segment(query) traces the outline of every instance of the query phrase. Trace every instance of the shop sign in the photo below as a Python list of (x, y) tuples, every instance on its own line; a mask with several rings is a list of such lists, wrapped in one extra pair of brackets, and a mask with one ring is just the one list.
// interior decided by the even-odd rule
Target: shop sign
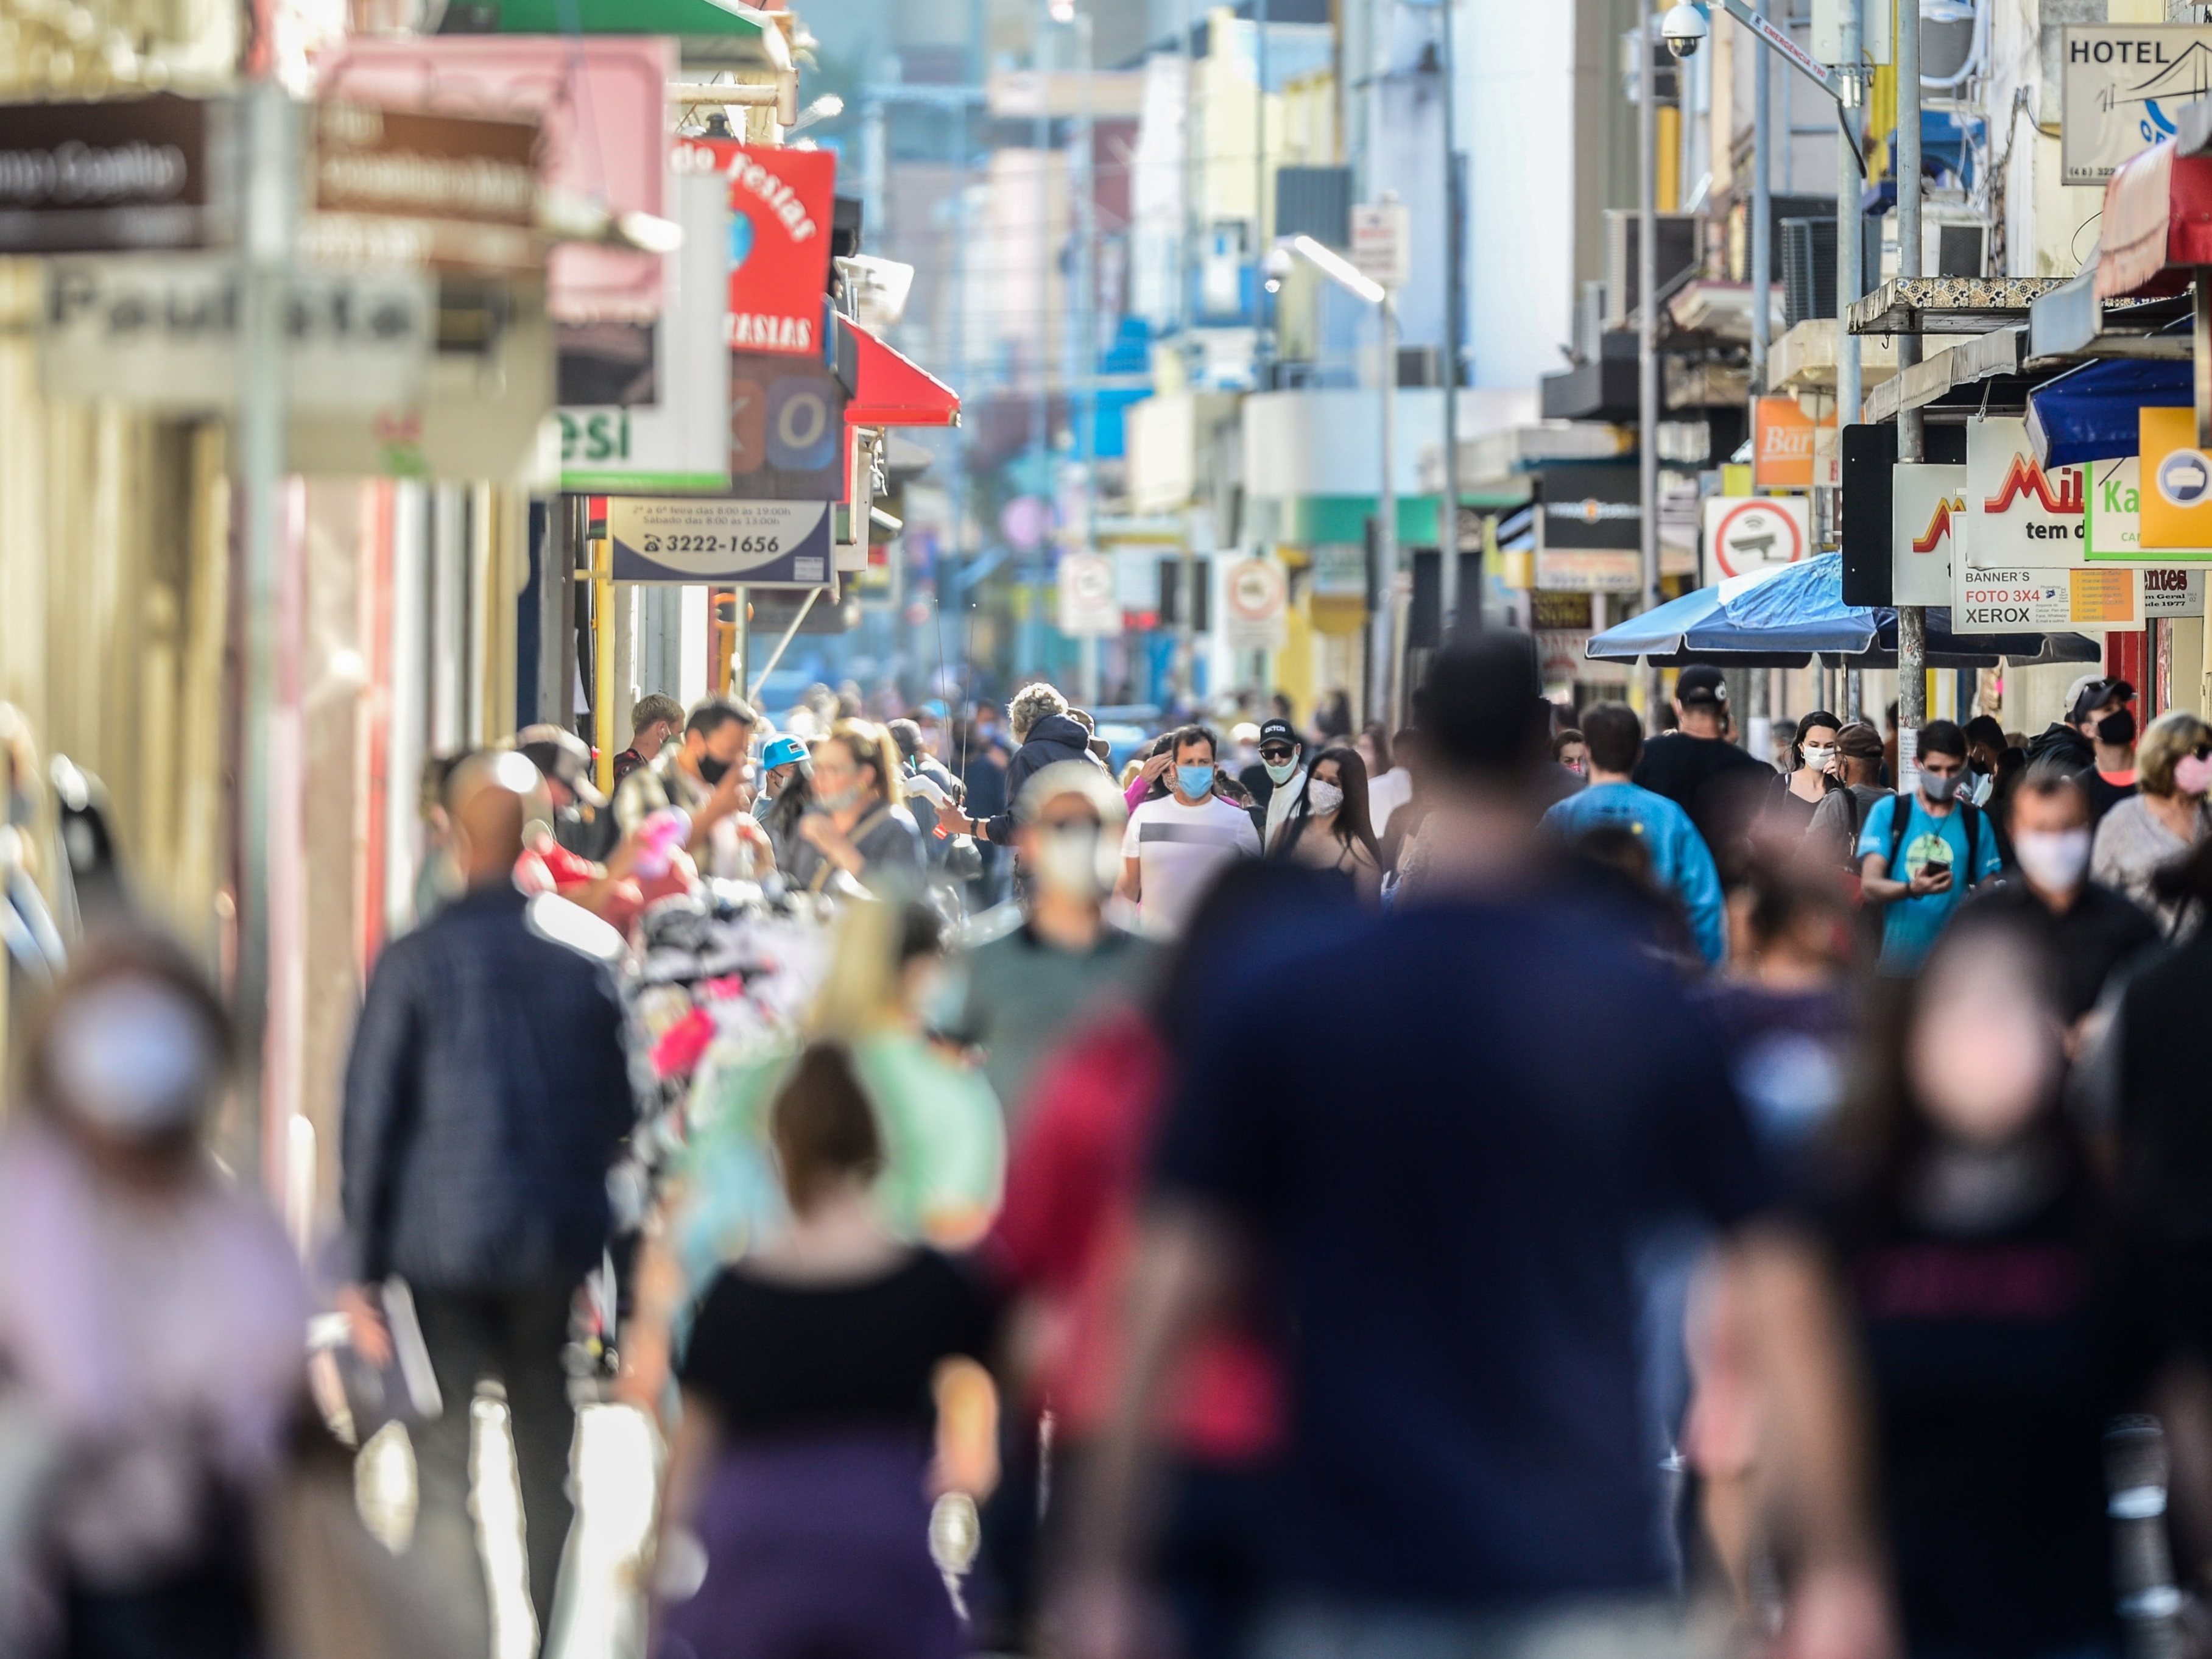
[[(64, 398), (115, 398), (135, 405), (183, 410), (224, 409), (239, 400), (242, 303), (240, 268), (228, 254), (213, 252), (117, 255), (51, 260), (40, 346), (42, 384), (48, 396)], [(422, 393), (431, 356), (437, 308), (434, 280), (416, 272), (301, 270), (294, 272), (285, 317), (288, 401), (301, 410), (378, 409), (413, 403)]]
[(2212, 562), (2212, 547), (2145, 549), (2141, 539), (2141, 459), (2135, 455), (2087, 463), (2085, 558), (2091, 563), (2123, 561), (2166, 563)]
[(2037, 460), (2021, 418), (1995, 417), (1967, 421), (1966, 496), (1969, 520), (1962, 541), (1966, 559), (1979, 569), (2053, 568), (2085, 562), (2087, 468), (2080, 465), (2045, 467)]
[[(1815, 483), (1816, 423), (1793, 396), (1761, 397), (1754, 401), (1753, 486), (1762, 489), (1808, 489)], [(1832, 421), (1818, 424), (1832, 427)]]
[(228, 240), (234, 226), (228, 179), (231, 106), (166, 93), (141, 98), (0, 105), (0, 253), (93, 252), (216, 246)]
[(1271, 651), (1281, 649), (1286, 641), (1287, 580), (1281, 563), (1268, 556), (1255, 555), (1231, 561), (1224, 574), (1224, 644), (1232, 651)]
[(317, 107), (311, 174), (313, 214), (302, 229), (302, 246), (329, 263), (374, 263), (472, 274), (512, 274), (536, 270), (545, 260), (535, 228), (539, 130), (536, 121), (387, 111), (368, 104), (326, 102)]
[(724, 357), (729, 366), (726, 420), (731, 492), (748, 499), (836, 501), (847, 495), (848, 464), (844, 386), (818, 358), (810, 361), (755, 353), (730, 353)]
[(2011, 632), (2045, 629), (2124, 630), (2140, 627), (2143, 620), (2139, 571), (2130, 568), (2087, 569), (2083, 568), (1986, 569), (1959, 562), (1954, 568), (1954, 588), (1949, 599), (1954, 634)]
[(1963, 566), (1959, 532), (1966, 520), (1965, 492), (1969, 469), (1960, 465), (1899, 464), (1893, 469), (1891, 552), (1893, 605), (1941, 606), (1951, 602), (1954, 567)]
[(2139, 538), (2143, 550), (2160, 552), (2212, 547), (2212, 458), (2197, 446), (2194, 409), (2144, 407), (2138, 413), (2140, 445)]
[(655, 403), (635, 407), (578, 405), (561, 409), (562, 489), (646, 495), (692, 491), (726, 492), (730, 487), (730, 443), (726, 434), (730, 385), (729, 359), (723, 344), (727, 288), (725, 273), (727, 212), (720, 181), (712, 177), (688, 176), (670, 180), (671, 201), (685, 233), (684, 247), (665, 256), (664, 315), (653, 330)]
[(1368, 592), (1367, 550), (1360, 544), (1317, 544), (1308, 550), (1311, 564), (1311, 591), (1316, 597), (1357, 599), (1364, 602)]
[(732, 350), (798, 356), (819, 356), (824, 346), (820, 336), (829, 271), (836, 160), (834, 151), (753, 147), (726, 140), (688, 139), (677, 145), (678, 170), (714, 173), (727, 179), (730, 215), (728, 343)]
[(2074, 24), (2062, 31), (2062, 182), (2069, 185), (2101, 185), (2130, 157), (2174, 135), (2179, 107), (2203, 96), (2212, 74), (2212, 28), (2194, 24)]
[(1809, 501), (1803, 496), (1765, 497), (1708, 497), (1704, 501), (1705, 562), (1705, 582), (1709, 585), (1755, 570), (1798, 562), (1806, 556), (1809, 545)]
[(2139, 568), (2142, 611), (2145, 619), (2176, 617), (2201, 617), (2205, 614), (2206, 573), (2203, 568), (2150, 566)]
[(608, 498), (608, 533), (613, 543), (613, 574), (616, 580), (732, 584), (748, 586), (817, 587), (831, 584), (831, 507), (828, 503), (768, 501), (707, 498), (616, 496)]
[(1537, 588), (1574, 592), (1638, 592), (1643, 589), (1642, 561), (1638, 553), (1597, 550), (1551, 550), (1540, 547), (1534, 556), (1534, 579)]
[[(441, 35), (425, 37), (353, 37), (321, 64), (319, 91), (326, 99), (423, 113), (534, 121), (541, 127), (540, 166), (544, 187), (575, 200), (601, 204), (611, 213), (663, 216), (668, 148), (665, 85), (677, 76), (676, 40), (653, 36), (580, 39)], [(546, 261), (550, 313), (556, 323), (650, 322), (661, 310), (663, 263), (658, 253), (565, 242), (552, 247)]]
[(1386, 289), (1401, 289), (1411, 282), (1413, 253), (1410, 205), (1403, 203), (1385, 202), (1373, 204), (1355, 204), (1351, 210), (1352, 263), (1362, 276)]
[(1073, 550), (1060, 556), (1057, 575), (1060, 632), (1071, 637), (1113, 637), (1124, 631), (1115, 558), (1109, 554)]

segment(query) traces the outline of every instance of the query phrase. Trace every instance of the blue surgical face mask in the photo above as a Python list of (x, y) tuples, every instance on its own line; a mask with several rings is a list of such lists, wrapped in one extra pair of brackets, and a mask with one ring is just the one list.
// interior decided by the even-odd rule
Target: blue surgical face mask
[(1216, 769), (1211, 763), (1192, 764), (1180, 764), (1176, 766), (1177, 787), (1182, 795), (1194, 799), (1204, 797), (1211, 792)]

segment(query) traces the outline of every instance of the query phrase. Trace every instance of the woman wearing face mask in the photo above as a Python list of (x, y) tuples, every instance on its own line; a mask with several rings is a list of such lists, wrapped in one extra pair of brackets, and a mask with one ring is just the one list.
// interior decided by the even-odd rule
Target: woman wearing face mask
[(1273, 855), (1348, 877), (1364, 900), (1378, 901), (1382, 879), (1380, 856), (1370, 823), (1365, 768), (1356, 749), (1336, 747), (1324, 750), (1310, 765), (1302, 797), (1273, 843)]
[(1816, 809), (1827, 794), (1842, 785), (1837, 775), (1838, 755), (1837, 741), (1842, 723), (1836, 715), (1819, 709), (1800, 718), (1790, 750), (1790, 763), (1784, 790), (1777, 793), (1765, 816), (1772, 829), (1789, 839), (1801, 840), (1813, 823)]
[(1874, 1484), (1881, 1497), (1907, 1652), (1917, 1659), (2012, 1659), (2117, 1654), (2120, 1650), (2100, 1439), (2114, 1413), (2141, 1409), (2157, 1349), (2143, 1287), (2113, 1217), (2058, 1102), (2064, 1070), (2062, 1019), (2040, 952), (2002, 921), (1965, 915), (1936, 946), (1913, 990), (1896, 988), (1889, 1025), (1864, 1048), (1883, 1069), (1850, 1109), (1838, 1143), (1842, 1185), (1832, 1233), (1861, 1339), (1881, 1449)]
[(2090, 870), (2094, 880), (2124, 893), (2154, 913), (2170, 937), (2185, 921), (2182, 904), (2154, 892), (2154, 878), (2160, 869), (2185, 857), (2206, 836), (2206, 792), (2212, 787), (2212, 727), (2191, 713), (2176, 709), (2159, 717), (2144, 734), (2136, 758), (2137, 793), (2114, 805), (2098, 825)]
[(243, 1659), (259, 1651), (256, 1516), (277, 1467), (279, 1446), (301, 1404), (307, 1303), (294, 1255), (277, 1224), (206, 1156), (200, 1137), (232, 1060), (230, 1031), (219, 1004), (179, 951), (150, 934), (112, 933), (86, 945), (32, 1034), (24, 1099), (0, 1141), (0, 1375), (16, 1422), (34, 1424), (42, 1468), (12, 1471), (10, 1489), (40, 1492), (33, 1511), (52, 1630), (0, 1630), (0, 1647), (29, 1636), (36, 1650), (87, 1656), (159, 1654), (185, 1659)]
[(900, 767), (894, 741), (882, 728), (860, 720), (838, 720), (814, 756), (811, 801), (800, 823), (788, 878), (793, 886), (817, 892), (823, 891), (840, 875), (873, 887), (888, 879), (919, 891), (925, 875), (920, 830), (902, 804)]

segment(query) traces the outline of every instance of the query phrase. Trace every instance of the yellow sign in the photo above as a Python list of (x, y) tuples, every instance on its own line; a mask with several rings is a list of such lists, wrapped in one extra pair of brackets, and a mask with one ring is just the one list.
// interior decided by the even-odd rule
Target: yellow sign
[(2139, 410), (2141, 469), (2140, 509), (2140, 544), (2143, 550), (2193, 550), (2212, 545), (2212, 458), (2197, 446), (2193, 408), (2144, 408)]
[(2137, 623), (2130, 572), (2124, 569), (2096, 570), (2075, 568), (2066, 573), (2070, 579), (2069, 620), (2072, 623), (2110, 627), (2129, 627)]

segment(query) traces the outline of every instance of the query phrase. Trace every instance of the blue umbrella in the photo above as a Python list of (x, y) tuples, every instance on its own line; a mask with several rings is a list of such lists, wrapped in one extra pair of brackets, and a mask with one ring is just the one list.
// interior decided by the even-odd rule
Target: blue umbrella
[[(1594, 636), (1585, 653), (1593, 660), (1628, 661), (1645, 659), (1662, 667), (1698, 662), (1729, 666), (1802, 666), (1816, 653), (1844, 665), (1884, 668), (1895, 666), (1897, 614), (1893, 608), (1847, 606), (1841, 598), (1841, 554), (1826, 555), (1698, 590)], [(2098, 661), (2103, 654), (2098, 643), (2078, 634), (2035, 633), (1953, 635), (1947, 606), (1927, 610), (1928, 663), (1932, 668), (1992, 667), (1998, 661)]]
[(2032, 443), (2043, 465), (2064, 465), (2138, 453), (2138, 412), (2142, 407), (2187, 407), (2193, 402), (2193, 366), (2188, 359), (2117, 360), (2090, 362), (2052, 379), (2028, 393), (2027, 422)]

